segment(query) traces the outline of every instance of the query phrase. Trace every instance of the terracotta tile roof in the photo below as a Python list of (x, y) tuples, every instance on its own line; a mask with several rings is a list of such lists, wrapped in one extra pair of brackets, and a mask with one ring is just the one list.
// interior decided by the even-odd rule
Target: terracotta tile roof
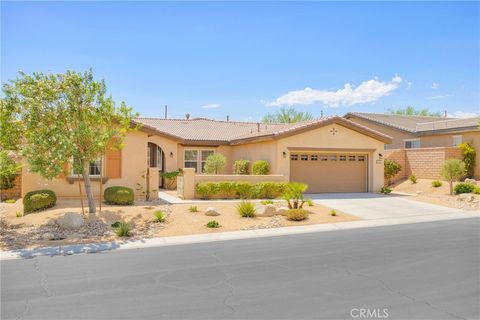
[(188, 120), (184, 119), (139, 118), (134, 119), (134, 122), (140, 123), (146, 128), (179, 140), (189, 143), (199, 143), (203, 142), (231, 144), (232, 143), (236, 144), (263, 138), (274, 138), (297, 133), (334, 122), (353, 128), (381, 140), (388, 141), (392, 139), (389, 136), (341, 117), (336, 116), (334, 117), (328, 117), (290, 124), (270, 124), (249, 122), (227, 121), (221, 121), (202, 118), (196, 118)]
[(478, 128), (480, 121), (480, 117), (472, 117), (474, 118), (452, 119), (444, 119), (440, 121), (418, 123), (416, 128), (416, 132), (421, 132), (423, 133), (429, 131), (446, 130), (459, 129), (474, 128)]

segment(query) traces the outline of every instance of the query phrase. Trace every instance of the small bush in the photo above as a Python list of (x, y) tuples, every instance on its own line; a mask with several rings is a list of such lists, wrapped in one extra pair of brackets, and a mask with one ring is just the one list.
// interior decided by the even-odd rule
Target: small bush
[(195, 206), (190, 206), (189, 208), (189, 212), (196, 213), (194, 212), (198, 212), (198, 207), (194, 205)]
[(384, 178), (386, 181), (387, 185), (391, 185), (391, 179), (397, 174), (401, 171), (401, 165), (395, 161), (387, 159), (385, 159), (384, 162)]
[(243, 199), (247, 199), (252, 198), (252, 192), (254, 187), (252, 183), (248, 182), (237, 182), (236, 184), (235, 182), (236, 193), (239, 198)]
[(249, 201), (243, 201), (238, 205), (237, 206), (237, 210), (241, 217), (252, 218), (250, 217), (255, 217), (255, 207), (253, 203)]
[(133, 205), (134, 201), (134, 193), (133, 189), (127, 187), (119, 186), (112, 186), (114, 187), (109, 187), (105, 189), (104, 193), (104, 197), (105, 201), (108, 204), (119, 205)]
[(300, 221), (304, 220), (308, 218), (308, 213), (306, 210), (302, 209), (290, 209), (289, 211), (288, 209), (286, 216), (288, 220), (295, 221)]
[(262, 182), (254, 183), (243, 181), (233, 182), (235, 181), (224, 181), (222, 182), (204, 182), (196, 184), (196, 194), (202, 199), (211, 199), (212, 197), (228, 199), (240, 198), (241, 199), (273, 199), (281, 196), (290, 183), (284, 182)]
[(410, 175), (408, 179), (413, 183), (411, 184), (416, 184), (417, 182), (417, 177), (414, 175)]
[(207, 183), (200, 183), (196, 185), (196, 191), (198, 195), (199, 195), (201, 199), (209, 199), (213, 196), (219, 192), (219, 184), (210, 182), (205, 182)]
[(153, 222), (158, 223), (166, 222), (165, 221), (166, 219), (165, 214), (163, 210), (158, 210), (156, 211), (155, 211), (153, 215), (154, 215)]
[(221, 172), (224, 168), (226, 163), (226, 159), (225, 156), (219, 153), (213, 153), (207, 157), (206, 162), (205, 160), (204, 172), (208, 174), (217, 174)]
[(118, 228), (119, 227), (121, 222), (120, 221), (116, 221), (110, 225), (112, 226), (110, 227), (114, 228)]
[(480, 187), (478, 186), (476, 186), (473, 191), (474, 194), (480, 194)]
[(16, 213), (16, 217), (18, 218), (23, 217), (23, 214), (21, 212), (17, 211)]
[(220, 195), (220, 197), (228, 199), (231, 198), (235, 198), (237, 197), (236, 184), (235, 182), (230, 181), (227, 181), (223, 182), (219, 182), (218, 185), (218, 190), (217, 190)]
[(393, 190), (387, 187), (382, 187), (380, 191), (382, 194), (390, 194), (392, 191)]
[(119, 222), (119, 224), (115, 231), (116, 235), (120, 237), (130, 237), (131, 235), (131, 225), (125, 222)]
[(263, 160), (257, 160), (259, 161), (255, 161), (252, 166), (252, 171), (254, 175), (267, 175), (269, 172), (269, 164), (267, 161)]
[(336, 210), (334, 209), (333, 208), (330, 212), (331, 217), (332, 216), (336, 216), (337, 214)]
[(271, 200), (263, 200), (259, 202), (263, 205), (273, 204), (273, 201)]
[(436, 188), (437, 188), (442, 186), (442, 182), (438, 180), (434, 180), (433, 182), (432, 180), (432, 186)]
[(305, 203), (310, 207), (314, 206), (314, 204), (312, 199), (307, 199), (306, 198)]
[(7, 199), (3, 202), (10, 204), (12, 204), (16, 203), (16, 200), (14, 199)]
[(56, 202), (56, 196), (54, 192), (50, 190), (38, 190), (36, 191), (32, 191), (27, 193), (23, 199), (24, 209), (24, 213), (28, 213), (41, 210), (55, 206)]
[(454, 189), (455, 194), (469, 193), (473, 192), (476, 186), (474, 184), (468, 183), (460, 183), (456, 185)]
[(219, 222), (218, 222), (214, 220), (210, 221), (206, 224), (206, 227), (211, 228), (219, 228), (220, 226)]
[(234, 174), (246, 175), (250, 173), (249, 172), (250, 161), (246, 160), (236, 160), (234, 163), (233, 168)]

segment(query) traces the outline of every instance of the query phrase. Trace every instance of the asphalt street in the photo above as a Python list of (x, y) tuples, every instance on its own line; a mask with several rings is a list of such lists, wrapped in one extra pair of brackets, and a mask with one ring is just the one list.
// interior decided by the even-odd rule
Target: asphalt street
[(251, 239), (72, 255), (1, 261), (1, 319), (368, 319), (480, 319), (480, 218), (304, 234)]

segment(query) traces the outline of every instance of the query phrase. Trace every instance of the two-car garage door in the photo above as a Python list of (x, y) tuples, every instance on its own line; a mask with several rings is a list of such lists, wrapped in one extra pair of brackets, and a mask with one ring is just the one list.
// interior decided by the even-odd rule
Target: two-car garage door
[(317, 153), (295, 152), (290, 154), (290, 181), (306, 183), (309, 187), (306, 193), (322, 193), (345, 192), (367, 192), (367, 166), (368, 158), (366, 154), (332, 153)]

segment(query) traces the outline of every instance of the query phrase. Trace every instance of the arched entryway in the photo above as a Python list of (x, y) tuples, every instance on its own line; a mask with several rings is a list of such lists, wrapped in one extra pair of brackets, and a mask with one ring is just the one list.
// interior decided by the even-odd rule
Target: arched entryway
[(165, 165), (165, 158), (164, 153), (160, 146), (154, 143), (150, 142), (148, 142), (147, 153), (147, 163), (149, 167), (151, 167), (158, 168), (159, 172), (159, 188), (163, 188), (164, 184), (164, 180), (161, 175), (164, 171)]

